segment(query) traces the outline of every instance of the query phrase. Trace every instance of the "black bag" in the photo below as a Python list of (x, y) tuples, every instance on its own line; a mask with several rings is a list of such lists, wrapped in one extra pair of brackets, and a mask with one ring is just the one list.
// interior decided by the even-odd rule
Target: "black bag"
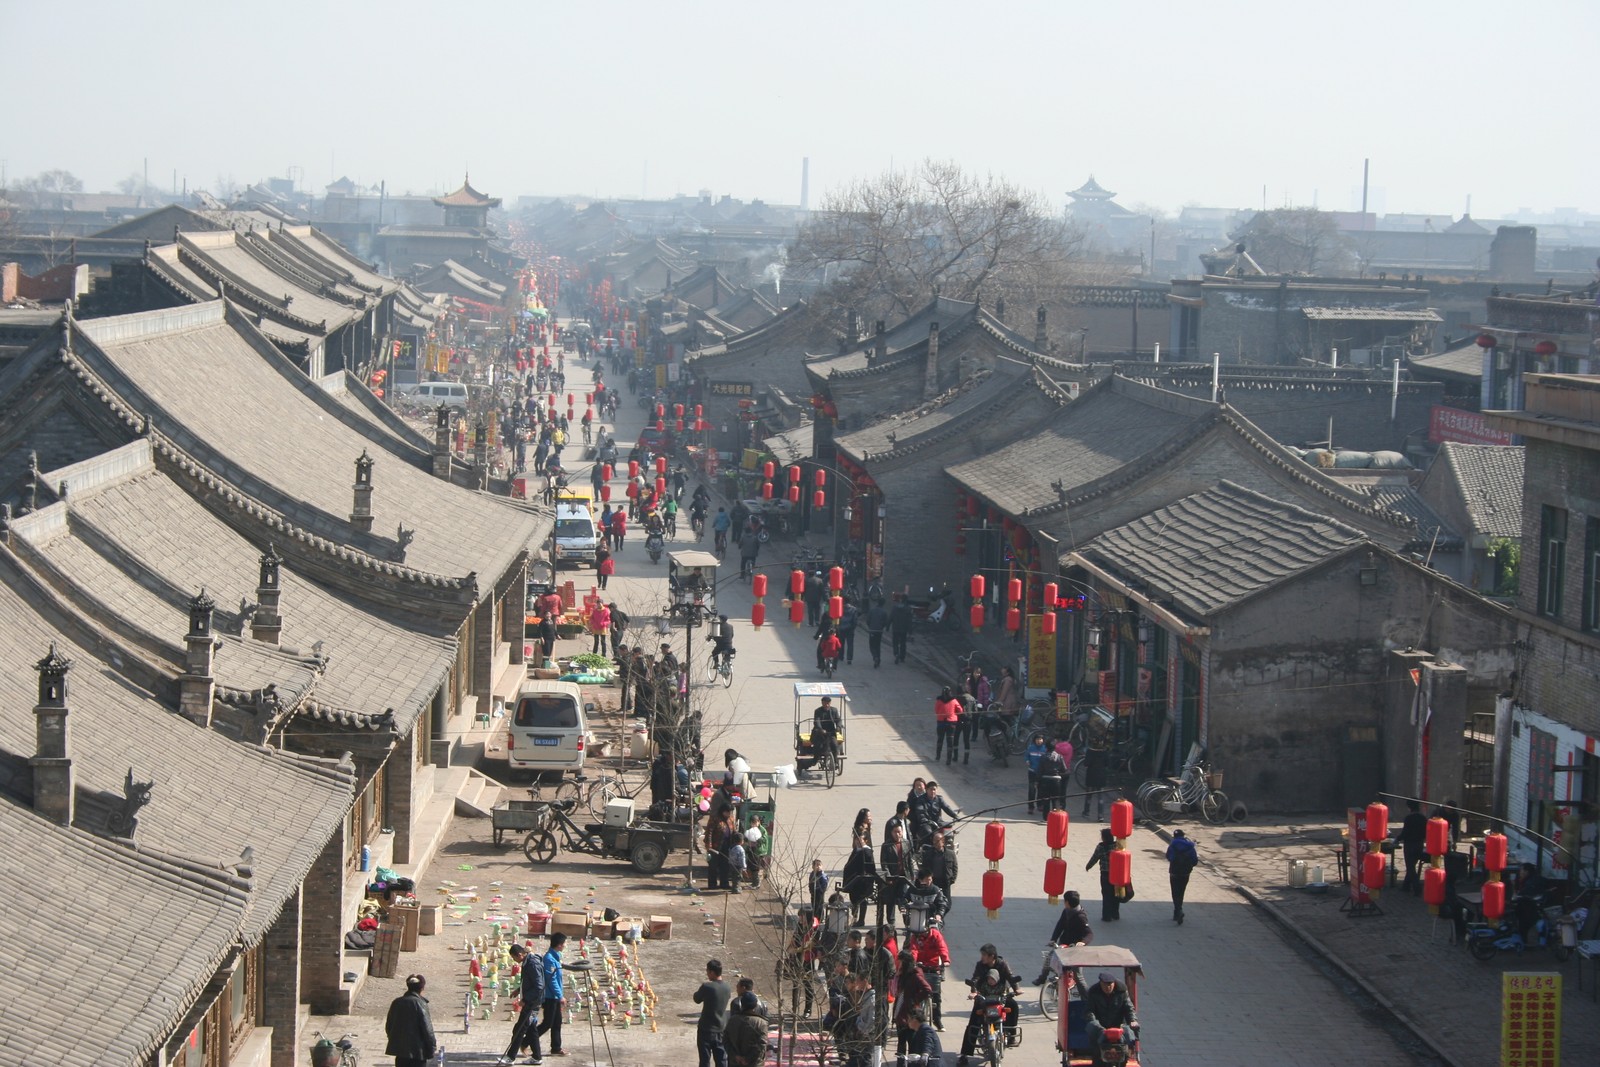
[(1124, 894), (1121, 899), (1121, 902), (1125, 903), (1134, 899), (1135, 895), (1134, 887), (1131, 882), (1124, 888)]

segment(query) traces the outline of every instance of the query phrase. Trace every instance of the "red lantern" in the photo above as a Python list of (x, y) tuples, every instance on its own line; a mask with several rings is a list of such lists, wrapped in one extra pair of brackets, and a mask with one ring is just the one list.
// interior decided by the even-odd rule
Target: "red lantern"
[(1449, 823), (1445, 818), (1436, 817), (1428, 820), (1426, 827), (1426, 853), (1431, 856), (1442, 856), (1450, 851), (1450, 840)]
[(765, 621), (765, 606), (762, 602), (757, 602), (752, 605), (751, 614), (751, 621), (753, 628), (760, 629), (763, 625)]
[(1430, 867), (1424, 871), (1423, 890), (1423, 896), (1426, 904), (1433, 908), (1437, 908), (1444, 904), (1446, 897), (1446, 873), (1442, 867)]
[(969, 497), (967, 501), (966, 510), (966, 515), (970, 518), (975, 518), (979, 513), (980, 503), (977, 497)]
[(1497, 922), (1504, 916), (1506, 900), (1506, 883), (1498, 881), (1491, 881), (1484, 884), (1482, 888), (1482, 911), (1486, 920), (1491, 923)]
[(575, 402), (574, 394), (568, 393), (566, 397), (567, 406), (570, 408), (574, 406)]
[(1134, 806), (1132, 802), (1126, 799), (1119, 799), (1112, 804), (1110, 815), (1110, 827), (1115, 838), (1125, 838), (1131, 836), (1134, 825)]
[(1057, 618), (1053, 611), (1047, 611), (1041, 618), (1041, 632), (1046, 635), (1053, 635), (1057, 633)]
[(1112, 885), (1118, 887), (1125, 887), (1131, 884), (1131, 853), (1125, 849), (1115, 849), (1109, 853), (1108, 863), (1109, 879)]
[(1067, 872), (1066, 861), (1059, 857), (1050, 857), (1046, 862), (1044, 873), (1043, 889), (1051, 904), (1056, 904), (1065, 890)]
[(658, 433), (662, 433), (665, 432), (665, 424), (664, 419), (658, 418), (655, 424), (655, 428)]
[(752, 595), (757, 598), (762, 598), (767, 594), (768, 588), (768, 577), (764, 574), (756, 574), (753, 579), (752, 584)]
[(1549, 340), (1540, 340), (1534, 347), (1535, 354), (1542, 358), (1547, 358), (1555, 354), (1559, 347), (1553, 342)]
[(826, 503), (824, 490), (820, 489), (816, 489), (813, 494), (813, 508), (819, 510), (823, 509)]
[(971, 598), (975, 600), (982, 599), (984, 595), (986, 586), (985, 577), (980, 574), (971, 576), (969, 584), (970, 594)]
[(792, 483), (797, 483), (801, 480), (802, 474), (802, 469), (797, 465), (791, 465), (788, 469), (789, 481)]
[(982, 903), (990, 920), (996, 918), (1004, 902), (1004, 880), (1003, 873), (997, 869), (991, 869), (983, 872), (982, 883)]
[(1020, 579), (1013, 578), (1008, 581), (1007, 590), (1007, 598), (1009, 602), (1014, 604), (1021, 600), (1022, 596), (1022, 583)]
[(828, 576), (828, 587), (831, 592), (837, 593), (842, 591), (844, 583), (844, 573), (842, 567), (834, 566), (829, 569)]
[(800, 501), (800, 487), (797, 485), (790, 485), (787, 491), (787, 498), (792, 505), (798, 505)]
[(984, 624), (985, 618), (985, 611), (983, 603), (974, 603), (969, 610), (969, 616), (970, 624), (974, 630), (981, 630)]
[(1014, 633), (1020, 630), (1021, 622), (1021, 614), (1020, 609), (1013, 607), (1007, 610), (1006, 615), (1006, 629), (1010, 632)]
[(676, 419), (674, 425), (675, 429), (675, 433), (680, 434), (684, 432), (684, 419)]
[(842, 618), (843, 606), (843, 597), (838, 595), (829, 596), (828, 605), (828, 614), (830, 619), (836, 622)]
[(1508, 838), (1502, 833), (1490, 833), (1485, 835), (1484, 842), (1484, 865), (1487, 870), (1497, 872), (1505, 870), (1508, 865)]
[(684, 414), (684, 406), (681, 402), (674, 405), (674, 414), (676, 418), (682, 418)]
[(1063, 810), (1051, 810), (1048, 815), (1046, 822), (1046, 833), (1047, 847), (1053, 850), (1064, 849), (1067, 845), (1069, 834), (1069, 814)]
[(1362, 859), (1362, 883), (1368, 891), (1382, 890), (1384, 884), (1385, 870), (1385, 856), (1379, 851), (1368, 851)]
[(609, 481), (613, 479), (614, 475), (614, 471), (611, 464), (603, 464), (601, 473), (603, 481)]
[(805, 609), (803, 601), (799, 597), (790, 601), (789, 608), (789, 613), (790, 621), (797, 627), (801, 625), (805, 620)]
[(1482, 333), (1474, 340), (1478, 347), (1486, 349), (1491, 349), (1497, 347), (1498, 341), (1492, 334), (1486, 333)]
[(630, 499), (636, 499), (639, 495), (639, 488), (636, 482), (630, 482), (627, 487), (626, 494)]
[(700, 404), (695, 404), (693, 410), (694, 415), (697, 420), (701, 419), (703, 416), (703, 406)]
[(665, 494), (667, 483), (665, 477), (658, 475), (655, 480), (655, 491), (658, 497)]
[(992, 863), (1002, 860), (1005, 854), (1006, 825), (998, 820), (993, 820), (985, 825), (984, 842), (984, 858)]
[(1057, 584), (1052, 582), (1044, 585), (1042, 594), (1044, 607), (1048, 610), (1053, 610), (1059, 597), (1059, 589)]
[(639, 461), (630, 459), (628, 466), (628, 476), (630, 480), (638, 477), (640, 472), (640, 466)]
[(765, 481), (762, 486), (762, 498), (768, 500), (773, 499), (774, 489), (772, 481)]
[(655, 414), (658, 419), (663, 418), (665, 413), (665, 409), (664, 404), (658, 402), (655, 406)]
[(1388, 837), (1388, 810), (1387, 805), (1380, 803), (1372, 803), (1367, 806), (1366, 817), (1365, 837), (1368, 842), (1375, 843), (1380, 843)]
[(821, 469), (817, 469), (814, 473), (814, 486), (821, 487), (826, 484), (826, 472)]
[(612, 491), (612, 487), (608, 484), (603, 484), (601, 487), (600, 494), (602, 502), (605, 503), (610, 501)]
[(776, 468), (774, 462), (769, 460), (764, 463), (762, 469), (764, 478), (770, 480), (775, 477)]
[(792, 594), (797, 597), (801, 596), (804, 592), (806, 579), (804, 572), (798, 568), (791, 571), (790, 580), (790, 590)]
[(658, 455), (655, 459), (655, 468), (658, 474), (666, 474), (668, 467), (668, 458), (664, 455)]

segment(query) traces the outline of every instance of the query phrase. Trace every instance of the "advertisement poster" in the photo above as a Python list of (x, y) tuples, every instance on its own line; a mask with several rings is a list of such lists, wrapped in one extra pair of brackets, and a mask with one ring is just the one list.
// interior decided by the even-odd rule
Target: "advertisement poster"
[(1560, 1067), (1562, 979), (1559, 973), (1533, 972), (1507, 972), (1502, 977), (1502, 1039), (1500, 1064), (1504, 1067)]
[(1056, 669), (1057, 635), (1043, 633), (1043, 615), (1028, 615), (1028, 642), (1026, 687), (1030, 689), (1051, 689), (1055, 687)]

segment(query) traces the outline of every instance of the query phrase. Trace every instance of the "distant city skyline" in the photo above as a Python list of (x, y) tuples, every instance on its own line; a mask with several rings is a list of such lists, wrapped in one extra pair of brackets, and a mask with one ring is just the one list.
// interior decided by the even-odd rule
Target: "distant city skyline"
[(398, 194), (450, 191), (469, 170), (475, 187), (496, 196), (551, 195), (662, 199), (699, 193), (797, 205), (802, 158), (809, 157), (812, 208), (840, 186), (927, 158), (950, 159), (1039, 193), (1058, 209), (1091, 173), (1128, 208), (1317, 206), (1359, 211), (1363, 159), (1371, 159), (1370, 211), (1430, 215), (1484, 218), (1600, 213), (1591, 142), (1539, 86), (1586, 68), (1600, 41), (1588, 4), (1558, 0), (1539, 7), (1536, 47), (1502, 58), (1505, 8), (1482, 1), (1346, 4), (1331, 15), (1243, 0), (1194, 5), (1148, 0), (1133, 9), (1116, 4), (1024, 2), (981, 12), (950, 0), (928, 0), (914, 9), (824, 0), (779, 12), (719, 0), (563, 6), (486, 1), (451, 12), (412, 0), (331, 5), (283, 0), (268, 18), (234, 6), (205, 11), (161, 0), (134, 7), (93, 0), (70, 7), (0, 0), (0, 26), (13, 42), (13, 107), (0, 148), (8, 184), (52, 168), (70, 171), (96, 192), (148, 171), (152, 186), (210, 189), (289, 175), (313, 193), (342, 176)]

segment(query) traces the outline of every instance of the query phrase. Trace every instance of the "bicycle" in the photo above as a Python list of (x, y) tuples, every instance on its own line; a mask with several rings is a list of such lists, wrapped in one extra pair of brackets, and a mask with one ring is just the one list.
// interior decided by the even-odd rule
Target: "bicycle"
[[(1028, 747), (1033, 730), (1031, 726), (1037, 715), (1033, 704), (1025, 705), (1018, 714), (1009, 714), (999, 702), (993, 702), (984, 709), (988, 719), (991, 739), (998, 733), (1006, 755), (1022, 755)], [(995, 745), (991, 742), (992, 751)]]
[(703, 539), (705, 528), (706, 519), (703, 512), (699, 513), (691, 511), (690, 522), (691, 529), (695, 537), (696, 541)]
[(665, 512), (664, 519), (664, 525), (665, 531), (668, 536), (676, 537), (677, 531), (676, 510)]
[(832, 656), (823, 658), (822, 665), (822, 672), (826, 678), (831, 679), (834, 675), (837, 665), (837, 658)]
[(1231, 803), (1225, 792), (1211, 787), (1211, 776), (1204, 762), (1196, 760), (1187, 762), (1179, 779), (1160, 779), (1148, 781), (1141, 786), (1135, 796), (1135, 802), (1144, 817), (1153, 821), (1168, 821), (1177, 813), (1197, 810), (1205, 820), (1214, 824), (1224, 824), (1231, 814)]
[(592, 429), (590, 424), (586, 422), (582, 426), (582, 436), (584, 444), (588, 445), (592, 444)]
[(715, 684), (720, 677), (724, 688), (731, 688), (733, 678), (732, 663), (734, 653), (730, 651), (728, 654), (721, 656), (713, 655), (708, 670), (707, 684)]
[[(1053, 1021), (1058, 1017), (1060, 998), (1060, 975), (1050, 969), (1039, 988), (1038, 1001), (1040, 1012), (1046, 1018)], [(1056, 946), (1052, 945), (1041, 953), (1048, 968), (1048, 962), (1052, 959)]]
[(714, 533), (714, 545), (715, 553), (720, 560), (726, 555), (728, 534), (727, 530), (716, 530)]
[(314, 1031), (317, 1040), (313, 1046), (312, 1057), (314, 1067), (359, 1067), (359, 1051), (350, 1040), (357, 1035), (350, 1033), (344, 1034), (337, 1040), (328, 1039), (320, 1032)]

